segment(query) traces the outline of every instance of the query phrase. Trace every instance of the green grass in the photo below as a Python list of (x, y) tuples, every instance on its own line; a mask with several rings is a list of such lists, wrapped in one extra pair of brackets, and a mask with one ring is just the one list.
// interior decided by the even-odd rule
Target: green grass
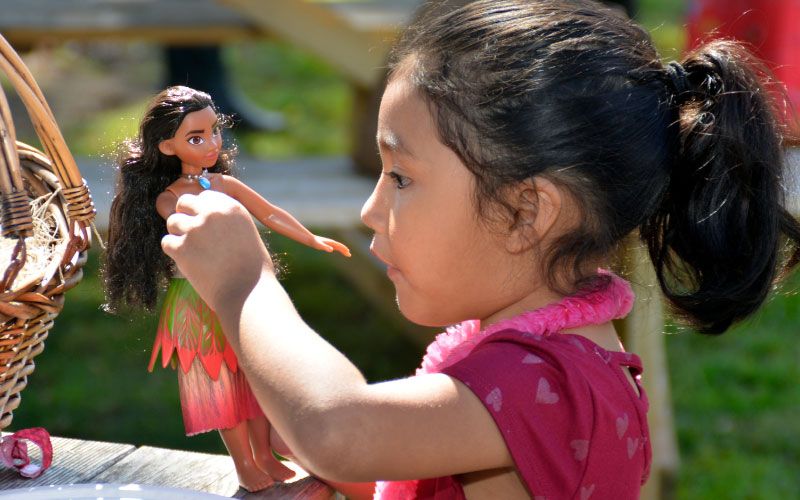
[[(350, 113), (353, 103), (352, 91), (347, 81), (323, 61), (289, 44), (273, 42), (231, 44), (223, 52), (232, 87), (258, 108), (282, 114), (286, 129), (269, 133), (235, 130), (234, 135), (238, 146), (246, 155), (272, 159), (295, 157), (299, 155), (345, 155), (350, 149)], [(149, 82), (154, 87), (149, 90), (139, 82), (140, 75), (131, 82), (116, 82), (113, 78), (98, 71), (99, 63), (91, 64), (68, 49), (62, 49), (53, 54), (63, 79), (76, 80), (86, 79), (85, 85), (73, 84), (73, 92), (78, 92), (81, 86), (94, 87), (115, 105), (104, 108), (91, 101), (91, 94), (81, 93), (72, 100), (89, 100), (85, 106), (56, 106), (71, 111), (58, 116), (73, 153), (78, 156), (110, 155), (119, 142), (136, 135), (139, 121), (151, 96), (159, 91), (156, 82)], [(52, 83), (51, 100), (70, 99), (56, 94), (58, 88)], [(129, 85), (131, 89), (108, 90), (116, 84)], [(108, 73), (116, 74), (118, 63), (108, 67)], [(30, 133), (23, 138), (33, 140)]]
[(108, 157), (113, 156), (115, 147), (138, 133), (139, 119), (143, 115), (148, 99), (143, 99), (126, 104), (121, 107), (103, 111), (93, 116), (90, 120), (78, 122), (70, 132), (69, 146), (74, 155), (93, 156), (98, 155)]
[(263, 109), (282, 112), (286, 120), (286, 130), (271, 134), (255, 133), (243, 133), (238, 135), (239, 145), (250, 154), (266, 158), (290, 157), (298, 154), (311, 155), (343, 155), (349, 151), (350, 110), (352, 106), (353, 96), (348, 83), (330, 67), (299, 49), (290, 45), (281, 43), (242, 44), (227, 49), (226, 58), (238, 85), (248, 98)]
[[(673, 397), (682, 464), (678, 487), (679, 498), (694, 499), (747, 499), (800, 498), (800, 382), (800, 344), (797, 340), (797, 326), (800, 322), (800, 297), (792, 291), (775, 297), (752, 318), (718, 338), (703, 337), (690, 332), (669, 336), (667, 341)], [(795, 276), (784, 289), (797, 290), (800, 276)]]

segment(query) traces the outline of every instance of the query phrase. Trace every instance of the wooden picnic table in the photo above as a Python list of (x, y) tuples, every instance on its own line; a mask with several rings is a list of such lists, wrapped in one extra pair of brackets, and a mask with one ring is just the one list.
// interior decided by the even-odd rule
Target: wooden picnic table
[[(60, 486), (75, 484), (134, 484), (185, 489), (219, 495), (225, 497), (253, 500), (293, 499), (316, 500), (328, 500), (337, 496), (333, 489), (309, 475), (295, 464), (286, 462), (297, 473), (296, 477), (284, 483), (278, 483), (260, 492), (250, 493), (239, 487), (232, 459), (228, 456), (167, 449), (144, 446), (53, 437), (53, 461), (51, 467), (36, 479), (22, 479), (14, 469), (0, 469), (0, 491), (53, 485)], [(20, 492), (20, 498), (24, 498), (24, 492)], [(39, 450), (31, 445), (30, 450)]]

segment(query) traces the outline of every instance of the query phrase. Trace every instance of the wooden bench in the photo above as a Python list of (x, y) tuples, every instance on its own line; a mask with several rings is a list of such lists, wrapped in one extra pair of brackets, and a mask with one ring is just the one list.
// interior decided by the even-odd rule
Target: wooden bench
[(118, 0), (112, 2), (99, 0), (25, 0), (23, 8), (18, 0), (0, 0), (0, 32), (18, 49), (44, 43), (61, 43), (68, 40), (143, 40), (172, 45), (206, 45), (269, 37), (281, 38), (311, 51), (341, 70), (348, 79), (361, 86), (373, 87), (380, 81), (387, 52), (400, 28), (407, 23), (412, 13), (422, 0), (343, 1), (318, 3), (300, 0)]
[[(43, 487), (52, 485), (56, 487), (77, 484), (135, 484), (185, 489), (228, 497), (255, 500), (299, 499), (308, 500), (328, 500), (336, 497), (333, 490), (291, 462), (285, 463), (298, 474), (286, 483), (277, 483), (260, 492), (250, 493), (240, 488), (232, 460), (227, 456), (133, 445), (53, 437), (53, 463), (45, 473), (36, 479), (23, 479), (13, 469), (0, 469), (0, 490)], [(25, 492), (20, 492), (19, 498), (25, 498)], [(34, 452), (35, 459), (39, 461), (39, 456)]]

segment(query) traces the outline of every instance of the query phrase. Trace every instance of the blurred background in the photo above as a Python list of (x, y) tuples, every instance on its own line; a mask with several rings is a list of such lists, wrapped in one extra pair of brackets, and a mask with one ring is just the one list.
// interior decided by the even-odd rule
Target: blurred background
[[(283, 282), (304, 318), (359, 366), (371, 381), (412, 374), (432, 333), (408, 324), (395, 312), (389, 282), (363, 249), (367, 237), (358, 226), (358, 212), (377, 175), (373, 126), (385, 52), (399, 27), (409, 22), (421, 1), (194, 1), (0, 1), (0, 30), (22, 55), (43, 90), (97, 203), (102, 232), (113, 190), (115, 148), (134, 134), (148, 99), (168, 84), (183, 83), (210, 91), (219, 105), (239, 123), (226, 133), (229, 143), (239, 148), (239, 176), (273, 202), (287, 209), (317, 232), (346, 240), (356, 251), (353, 262), (314, 251), (278, 236), (267, 237), (283, 268)], [(646, 372), (667, 388), (666, 431), (676, 441), (680, 460), (668, 460), (659, 496), (686, 499), (747, 499), (800, 498), (800, 363), (798, 278), (793, 278), (750, 320), (719, 338), (701, 337), (666, 320), (666, 370)], [(109, 315), (102, 311), (103, 293), (98, 277), (99, 251), (95, 245), (81, 285), (70, 293), (26, 389), (10, 430), (41, 425), (57, 436), (222, 453), (226, 452), (216, 432), (186, 439), (183, 433), (175, 373), (169, 369), (146, 373), (158, 314)], [(760, 7), (777, 20), (784, 7), (795, 16), (800, 1), (690, 2), (686, 0), (637, 0), (620, 4), (650, 31), (665, 60), (679, 59), (694, 38), (712, 29), (739, 31), (777, 59), (779, 51), (758, 41), (784, 32), (763, 20), (748, 24), (747, 8)], [(37, 144), (23, 108), (4, 79), (22, 139)], [(800, 49), (795, 39), (782, 45), (796, 52)], [(786, 64), (776, 63), (776, 73), (786, 74)]]

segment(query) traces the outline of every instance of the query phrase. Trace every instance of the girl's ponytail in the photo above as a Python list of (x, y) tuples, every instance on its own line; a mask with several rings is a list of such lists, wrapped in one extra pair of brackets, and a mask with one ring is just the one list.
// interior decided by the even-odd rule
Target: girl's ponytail
[(664, 74), (676, 108), (676, 153), (667, 189), (660, 207), (640, 228), (641, 237), (648, 247), (662, 290), (678, 314), (703, 333), (716, 334), (724, 332), (730, 325), (754, 312), (765, 299), (775, 280), (786, 243), (791, 252), (783, 270), (788, 271), (799, 261), (800, 225), (786, 210), (784, 201), (786, 188), (783, 179), (785, 162), (779, 125), (773, 112), (771, 96), (763, 83), (766, 71), (741, 45), (730, 41), (714, 41), (689, 54), (681, 64), (671, 62)]

